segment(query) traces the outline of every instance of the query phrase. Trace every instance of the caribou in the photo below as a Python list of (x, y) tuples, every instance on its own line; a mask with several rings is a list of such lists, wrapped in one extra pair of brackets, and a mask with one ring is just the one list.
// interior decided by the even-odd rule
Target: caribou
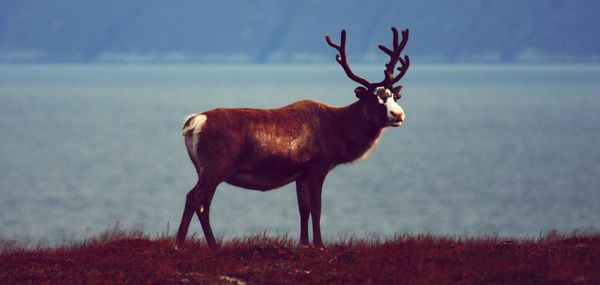
[(313, 244), (320, 249), (324, 247), (320, 227), (322, 186), (327, 175), (335, 166), (355, 161), (366, 156), (375, 146), (385, 127), (399, 127), (405, 120), (404, 110), (397, 102), (400, 98), (401, 85), (393, 86), (405, 75), (410, 63), (408, 55), (400, 55), (408, 41), (409, 30), (402, 31), (401, 41), (396, 27), (392, 27), (393, 41), (391, 49), (379, 44), (379, 48), (391, 58), (385, 65), (383, 81), (373, 83), (355, 74), (348, 63), (346, 52), (346, 31), (342, 30), (339, 44), (332, 41), (329, 35), (325, 35), (326, 43), (337, 51), (336, 60), (349, 78), (361, 85), (353, 90), (358, 101), (343, 107), (335, 107), (316, 101), (305, 99), (280, 108), (272, 109), (220, 108), (188, 116), (185, 121), (182, 130), (186, 148), (198, 176), (195, 186), (187, 193), (181, 222), (177, 233), (175, 247), (180, 246), (184, 243), (190, 223), (194, 213), (198, 216), (208, 247), (215, 249), (217, 245), (209, 220), (210, 206), (217, 186), (223, 182), (239, 187), (252, 190), (267, 191), (295, 182), (300, 221), (300, 245), (309, 246), (308, 225), (311, 217)]

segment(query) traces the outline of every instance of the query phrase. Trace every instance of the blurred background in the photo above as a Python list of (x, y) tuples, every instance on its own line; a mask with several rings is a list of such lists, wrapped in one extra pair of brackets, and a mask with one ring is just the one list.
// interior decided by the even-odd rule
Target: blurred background
[[(41, 240), (52, 242), (90, 237), (119, 223), (127, 228), (141, 227), (149, 234), (172, 234), (177, 230), (187, 192), (197, 179), (179, 132), (185, 116), (219, 107), (276, 108), (307, 97), (338, 106), (354, 103), (354, 85), (335, 61), (335, 51), (325, 43), (324, 34), (330, 34), (338, 43), (340, 29), (348, 29), (348, 59), (355, 72), (374, 81), (380, 81), (386, 59), (376, 45), (391, 45), (390, 26), (411, 30), (405, 53), (411, 56), (411, 67), (401, 82), (404, 86), (401, 104), (408, 115), (402, 127), (387, 130), (369, 159), (334, 169), (325, 182), (322, 227), (328, 241), (344, 236), (389, 235), (396, 233), (430, 233), (457, 236), (489, 235), (531, 238), (549, 231), (596, 231), (600, 223), (600, 113), (600, 29), (598, 1), (264, 1), (6, 1), (0, 1), (0, 239)], [(298, 234), (299, 220), (293, 186), (265, 193), (244, 190), (222, 184), (213, 201), (211, 220), (215, 234), (228, 238), (262, 232)], [(199, 224), (195, 219), (190, 230), (202, 236)]]
[(599, 60), (600, 34), (597, 14), (600, 4), (594, 0), (572, 1), (530, 1), (504, 0), (478, 1), (470, 0), (448, 1), (355, 1), (280, 0), (252, 2), (235, 0), (215, 1), (121, 1), (117, 0), (97, 1), (28, 1), (5, 0), (0, 3), (0, 62), (230, 62), (304, 62), (323, 61), (330, 58), (331, 51), (323, 46), (323, 34), (328, 33), (338, 37), (341, 28), (348, 29), (352, 61), (373, 61), (382, 54), (376, 47), (384, 39), (389, 39), (389, 27), (408, 28), (413, 32), (408, 50), (415, 59), (440, 62), (550, 62)]

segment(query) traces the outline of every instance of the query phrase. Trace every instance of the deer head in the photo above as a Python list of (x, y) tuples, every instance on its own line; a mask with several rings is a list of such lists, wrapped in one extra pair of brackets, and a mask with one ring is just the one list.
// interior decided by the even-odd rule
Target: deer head
[[(401, 98), (400, 92), (402, 85), (394, 86), (405, 74), (410, 64), (410, 60), (408, 55), (400, 56), (407, 42), (409, 33), (408, 29), (402, 31), (402, 40), (399, 42), (398, 30), (392, 26), (393, 38), (393, 45), (391, 49), (379, 44), (379, 48), (390, 57), (389, 62), (385, 64), (384, 79), (379, 82), (373, 83), (355, 74), (351, 69), (348, 63), (345, 49), (346, 39), (346, 31), (342, 29), (340, 44), (333, 42), (328, 34), (325, 36), (326, 42), (340, 53), (336, 56), (336, 60), (342, 67), (347, 76), (354, 81), (360, 84), (354, 91), (359, 100), (365, 105), (366, 115), (374, 123), (385, 126), (391, 126), (396, 127), (401, 125), (405, 117), (404, 109), (396, 102)], [(394, 75), (395, 68), (399, 73)], [(398, 61), (401, 66), (396, 68)]]

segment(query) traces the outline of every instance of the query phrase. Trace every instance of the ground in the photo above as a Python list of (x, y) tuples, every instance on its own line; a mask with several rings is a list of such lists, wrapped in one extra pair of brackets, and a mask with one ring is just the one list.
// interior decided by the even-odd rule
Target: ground
[(139, 232), (115, 231), (88, 240), (52, 247), (25, 247), (14, 241), (0, 241), (0, 284), (32, 283), (37, 284), (125, 283), (196, 284), (464, 284), (600, 284), (600, 233), (549, 234), (529, 239), (511, 239), (495, 237), (453, 237), (400, 234), (388, 238), (344, 239), (330, 243), (323, 249), (298, 245), (296, 241), (284, 236), (259, 235), (222, 242), (219, 250), (210, 250), (202, 240), (193, 239), (177, 250), (173, 248), (173, 237), (165, 236), (151, 238)]

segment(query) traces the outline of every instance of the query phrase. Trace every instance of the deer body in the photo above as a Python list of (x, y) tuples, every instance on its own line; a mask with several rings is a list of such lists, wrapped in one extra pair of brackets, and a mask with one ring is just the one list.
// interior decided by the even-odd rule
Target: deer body
[[(223, 181), (233, 185), (249, 189), (264, 191), (275, 189), (294, 181), (312, 164), (317, 163), (327, 164), (332, 167), (341, 163), (351, 162), (361, 157), (372, 147), (382, 131), (382, 127), (363, 123), (363, 119), (359, 117), (362, 105), (358, 102), (346, 107), (338, 108), (310, 100), (303, 100), (281, 108), (268, 110), (256, 109), (216, 109), (190, 117), (182, 132), (187, 143), (190, 156), (201, 175), (206, 176), (204, 167), (226, 164), (223, 168)], [(199, 116), (205, 116), (200, 124), (192, 125)]]
[[(222, 182), (252, 190), (267, 191), (295, 182), (299, 208), (301, 229), (300, 244), (308, 244), (308, 221), (312, 218), (313, 241), (316, 246), (323, 247), (320, 229), (321, 197), (323, 183), (328, 173), (337, 165), (354, 161), (364, 156), (374, 147), (384, 128), (390, 126), (399, 126), (404, 120), (404, 111), (396, 102), (399, 98), (400, 87), (391, 86), (400, 78), (393, 78), (392, 72), (386, 70), (386, 79), (380, 83), (373, 84), (353, 74), (345, 60), (345, 33), (343, 30), (341, 46), (334, 45), (327, 36), (328, 43), (340, 51), (344, 58), (337, 58), (349, 77), (365, 86), (354, 89), (359, 100), (345, 107), (334, 107), (311, 100), (304, 100), (276, 109), (221, 108), (190, 116), (186, 120), (182, 132), (190, 158), (196, 169), (198, 180), (196, 184), (187, 194), (185, 206), (177, 236), (177, 245), (183, 243), (194, 213), (198, 216), (208, 244), (212, 249), (217, 245), (209, 221), (210, 205), (217, 186)], [(389, 66), (393, 69), (399, 56), (398, 48), (404, 46), (397, 43), (397, 32), (394, 27), (394, 50), (385, 53), (393, 53)], [(408, 66), (408, 58), (399, 60), (403, 63), (402, 77)]]

